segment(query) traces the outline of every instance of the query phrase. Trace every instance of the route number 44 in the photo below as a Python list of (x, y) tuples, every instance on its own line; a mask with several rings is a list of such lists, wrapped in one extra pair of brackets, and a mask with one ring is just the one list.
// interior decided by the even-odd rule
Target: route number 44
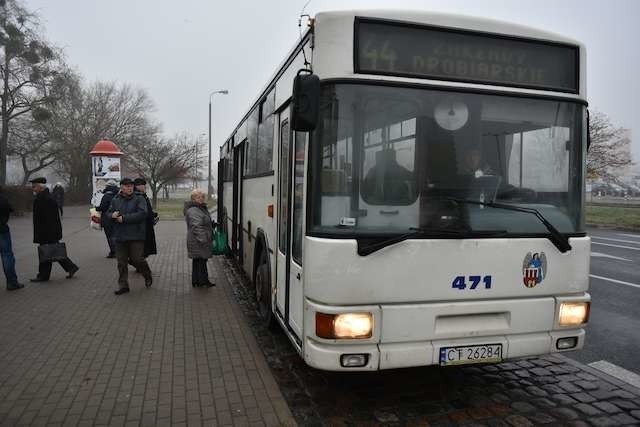
[(477, 276), (473, 275), (468, 277), (464, 276), (459, 276), (455, 277), (452, 283), (452, 288), (460, 290), (466, 290), (468, 285), (471, 291), (472, 290), (476, 289), (481, 282), (484, 284), (484, 289), (491, 289), (492, 279), (492, 275), (481, 276)]

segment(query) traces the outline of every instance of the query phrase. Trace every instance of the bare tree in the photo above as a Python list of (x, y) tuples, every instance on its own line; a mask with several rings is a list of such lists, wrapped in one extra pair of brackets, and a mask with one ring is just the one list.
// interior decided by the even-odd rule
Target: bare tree
[(186, 133), (181, 133), (170, 140), (162, 139), (154, 139), (138, 147), (132, 154), (128, 160), (139, 174), (145, 177), (152, 194), (152, 201), (154, 208), (157, 207), (158, 194), (163, 189), (180, 178), (188, 177), (194, 166), (196, 155), (194, 147), (194, 140)]
[(55, 163), (57, 152), (43, 125), (29, 116), (25, 115), (17, 118), (12, 126), (9, 134), (8, 147), (8, 154), (17, 156), (20, 159), (23, 170), (23, 174), (22, 185), (26, 185), (30, 177), (35, 173)]
[(0, 77), (2, 84), (2, 91), (0, 95), (1, 105), (0, 109), (2, 128), (0, 135), (0, 184), (6, 184), (6, 165), (10, 127), (12, 121), (25, 114), (30, 112), (39, 120), (46, 119), (48, 114), (47, 109), (39, 109), (49, 101), (47, 88), (59, 72), (61, 55), (43, 38), (35, 15), (27, 10), (19, 0), (0, 0)]
[(608, 180), (617, 181), (616, 171), (623, 167), (631, 165), (630, 150), (629, 151), (630, 140), (624, 137), (626, 129), (620, 127), (616, 127), (612, 124), (610, 119), (606, 114), (595, 111), (591, 113), (589, 124), (589, 132), (591, 143), (587, 157), (587, 174), (588, 178), (604, 178)]
[(51, 117), (47, 122), (48, 131), (58, 146), (58, 159), (61, 170), (67, 176), (71, 189), (77, 192), (89, 194), (91, 174), (91, 166), (89, 153), (97, 141), (104, 138), (112, 139), (127, 154), (145, 141), (155, 138), (161, 127), (150, 119), (150, 114), (154, 109), (153, 103), (145, 90), (109, 82), (97, 82), (87, 88), (82, 88), (80, 80), (76, 78), (74, 83), (67, 86), (59, 104), (51, 113)]

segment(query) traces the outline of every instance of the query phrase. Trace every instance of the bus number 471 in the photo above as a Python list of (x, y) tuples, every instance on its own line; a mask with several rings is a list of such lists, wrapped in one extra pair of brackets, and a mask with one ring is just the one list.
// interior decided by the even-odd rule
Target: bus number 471
[(492, 282), (492, 275), (481, 276), (477, 276), (473, 275), (468, 277), (464, 276), (459, 276), (455, 277), (452, 283), (452, 288), (460, 290), (466, 290), (468, 285), (470, 290), (475, 290), (482, 281), (485, 289), (490, 289)]

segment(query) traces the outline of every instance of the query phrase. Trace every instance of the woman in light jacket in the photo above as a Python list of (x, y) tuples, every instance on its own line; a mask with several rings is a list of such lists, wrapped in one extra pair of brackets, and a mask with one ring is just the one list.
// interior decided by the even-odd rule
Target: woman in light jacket
[(207, 261), (212, 255), (213, 231), (213, 223), (207, 208), (205, 201), (205, 193), (199, 189), (194, 189), (191, 194), (191, 201), (185, 202), (184, 213), (187, 226), (187, 243), (188, 257), (192, 259), (192, 286), (197, 287), (209, 287), (216, 285), (209, 281), (207, 266)]

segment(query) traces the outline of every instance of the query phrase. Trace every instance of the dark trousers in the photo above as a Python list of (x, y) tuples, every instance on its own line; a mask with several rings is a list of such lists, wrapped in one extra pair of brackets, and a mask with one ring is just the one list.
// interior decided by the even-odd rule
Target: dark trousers
[(151, 278), (151, 271), (144, 257), (144, 241), (126, 241), (124, 242), (116, 242), (116, 255), (119, 274), (119, 278), (118, 282), (120, 288), (128, 288), (128, 264), (130, 263), (139, 271), (140, 271), (145, 279)]
[(207, 266), (207, 259), (198, 258), (194, 258), (192, 261), (192, 285), (197, 286), (201, 286), (209, 283), (208, 271)]
[[(39, 267), (38, 278), (46, 280), (49, 280), (52, 268), (52, 261), (47, 261), (45, 262), (40, 262)], [(78, 268), (76, 264), (75, 264), (68, 258), (64, 258), (63, 260), (57, 261), (64, 270), (68, 273)]]
[(10, 231), (6, 231), (5, 233), (0, 233), (0, 253), (2, 261), (2, 264), (8, 287), (17, 284), (18, 280), (15, 268), (15, 260), (14, 255), (12, 249), (12, 243), (11, 238)]
[(111, 254), (115, 254), (116, 250), (116, 246), (115, 239), (113, 235), (113, 229), (110, 227), (103, 227), (104, 232), (106, 237), (109, 248), (109, 253)]

